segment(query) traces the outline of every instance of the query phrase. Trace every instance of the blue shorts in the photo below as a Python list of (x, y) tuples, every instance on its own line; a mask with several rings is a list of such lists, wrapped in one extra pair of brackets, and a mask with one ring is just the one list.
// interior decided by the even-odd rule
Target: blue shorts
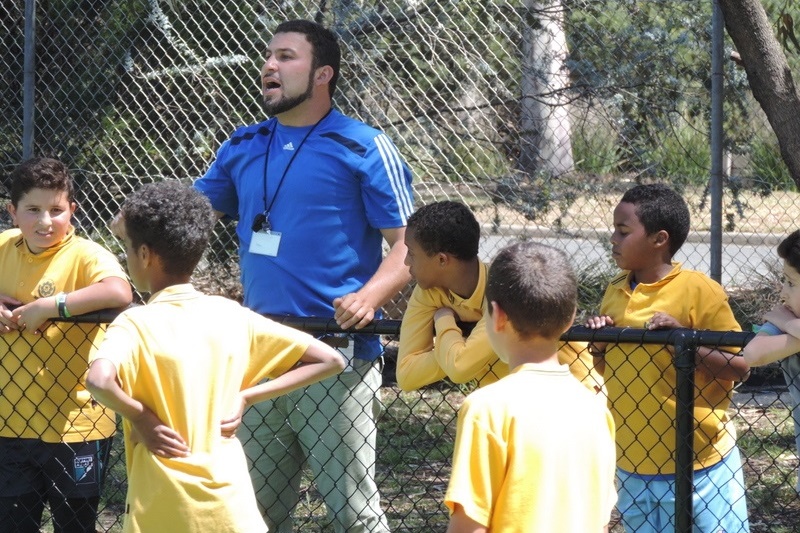
[[(694, 533), (749, 533), (749, 528), (741, 460), (738, 448), (734, 447), (720, 462), (708, 468), (694, 471), (693, 513)], [(618, 468), (618, 500), (617, 507), (622, 517), (626, 533), (661, 533), (675, 530), (675, 475), (640, 475), (627, 472)]]

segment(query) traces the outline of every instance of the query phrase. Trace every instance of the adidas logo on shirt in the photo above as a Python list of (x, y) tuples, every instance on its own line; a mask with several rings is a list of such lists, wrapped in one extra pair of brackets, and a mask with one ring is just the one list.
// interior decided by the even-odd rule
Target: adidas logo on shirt
[(294, 149), (293, 143), (290, 140), (290, 142), (284, 145), (283, 146), (283, 150), (289, 150), (293, 151)]

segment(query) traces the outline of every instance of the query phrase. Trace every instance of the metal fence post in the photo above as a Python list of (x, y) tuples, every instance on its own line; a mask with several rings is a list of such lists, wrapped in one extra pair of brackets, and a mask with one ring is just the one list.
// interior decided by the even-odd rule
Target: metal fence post
[(26, 0), (24, 18), (24, 55), (23, 78), (23, 126), (22, 139), (23, 161), (33, 156), (34, 139), (35, 95), (36, 60), (35, 55), (36, 31), (36, 0)]
[(675, 533), (691, 533), (693, 521), (693, 475), (694, 453), (693, 447), (694, 427), (694, 381), (696, 345), (694, 331), (690, 330), (676, 330), (674, 336), (676, 379), (676, 455), (675, 459), (676, 477), (676, 504)]
[(722, 276), (722, 200), (724, 171), (723, 166), (723, 160), (724, 134), (723, 130), (724, 70), (723, 61), (724, 45), (724, 19), (718, 0), (713, 0), (711, 55), (712, 60), (711, 97), (710, 147), (711, 151), (710, 200), (711, 219), (710, 236), (710, 275), (716, 282), (721, 282)]

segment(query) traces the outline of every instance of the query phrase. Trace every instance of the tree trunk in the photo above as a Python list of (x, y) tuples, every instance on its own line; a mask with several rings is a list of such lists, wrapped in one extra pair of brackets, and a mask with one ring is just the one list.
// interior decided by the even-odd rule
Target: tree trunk
[(519, 169), (530, 175), (543, 171), (550, 175), (559, 175), (572, 171), (574, 166), (571, 143), (571, 124), (568, 106), (564, 92), (568, 83), (568, 73), (564, 64), (567, 53), (567, 48), (563, 25), (564, 10), (560, 0), (539, 1), (529, 0), (525, 2), (529, 13), (528, 22), (523, 29), (520, 135), (520, 146)]
[(800, 187), (800, 118), (800, 99), (784, 53), (764, 10), (760, 0), (718, 0), (725, 19), (725, 26), (740, 56), (746, 72), (752, 93), (764, 111), (771, 126), (778, 140), (782, 157), (787, 166), (793, 180)]

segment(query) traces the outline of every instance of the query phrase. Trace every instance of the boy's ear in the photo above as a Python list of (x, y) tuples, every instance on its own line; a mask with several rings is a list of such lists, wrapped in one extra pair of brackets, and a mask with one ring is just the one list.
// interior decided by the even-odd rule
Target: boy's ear
[(571, 318), (564, 328), (561, 334), (565, 333), (571, 328), (575, 321), (575, 319), (577, 312), (577, 306), (575, 310), (574, 309)]
[(436, 254), (436, 258), (438, 263), (440, 267), (444, 267), (448, 265), (450, 261), (450, 256), (444, 252), (440, 252)]
[(490, 315), (491, 326), (495, 332), (500, 332), (505, 330), (510, 323), (507, 315), (503, 309), (499, 305), (495, 300), (488, 303), (491, 307), (492, 311)]
[(658, 248), (667, 244), (669, 240), (669, 233), (665, 230), (660, 230), (654, 234), (653, 238), (653, 242)]
[(12, 219), (13, 224), (16, 226), (16, 209), (14, 205), (10, 203), (8, 204), (7, 205), (7, 210), (9, 213)]
[(148, 245), (144, 244), (139, 246), (136, 252), (141, 262), (144, 267), (148, 267), (155, 257), (152, 251)]

